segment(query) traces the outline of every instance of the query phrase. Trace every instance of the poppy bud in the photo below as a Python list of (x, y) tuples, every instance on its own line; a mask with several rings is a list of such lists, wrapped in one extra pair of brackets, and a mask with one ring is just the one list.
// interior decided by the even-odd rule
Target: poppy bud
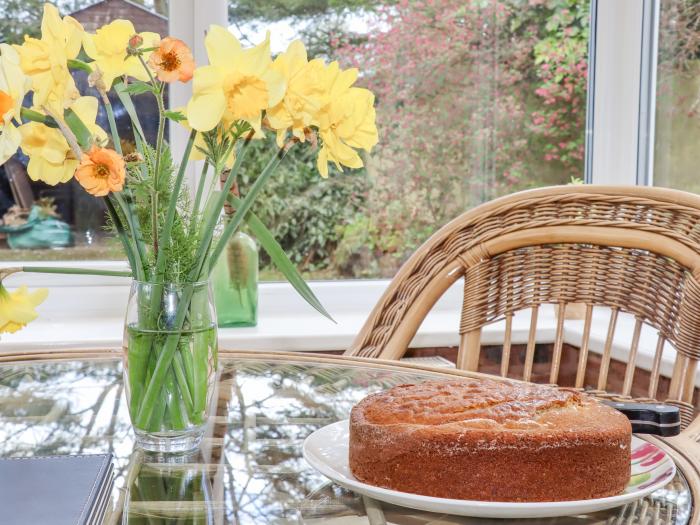
[(143, 43), (143, 39), (140, 35), (136, 34), (129, 38), (128, 43), (127, 53), (131, 55), (138, 54), (138, 49)]

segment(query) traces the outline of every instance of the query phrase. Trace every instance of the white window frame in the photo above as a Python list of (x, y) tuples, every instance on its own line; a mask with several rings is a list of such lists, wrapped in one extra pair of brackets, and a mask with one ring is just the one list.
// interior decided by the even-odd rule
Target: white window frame
[(653, 166), (656, 96), (656, 75), (660, 0), (591, 0), (591, 33), (589, 49), (589, 79), (587, 117), (585, 182), (595, 184), (624, 185), (648, 185), (653, 183)]
[[(169, 34), (174, 35), (186, 42), (193, 52), (193, 56), (196, 64), (203, 64), (207, 62), (207, 58), (204, 39), (210, 25), (214, 24), (228, 26), (228, 0), (169, 0)], [(170, 84), (169, 103), (171, 109), (178, 109), (184, 107), (190, 98), (192, 91), (192, 82), (184, 83), (175, 82)], [(170, 126), (170, 141), (175, 159), (181, 158), (188, 139), (188, 132), (181, 126)], [(186, 183), (190, 189), (192, 196), (195, 195), (198, 179), (202, 168), (202, 161), (188, 163), (185, 175)]]

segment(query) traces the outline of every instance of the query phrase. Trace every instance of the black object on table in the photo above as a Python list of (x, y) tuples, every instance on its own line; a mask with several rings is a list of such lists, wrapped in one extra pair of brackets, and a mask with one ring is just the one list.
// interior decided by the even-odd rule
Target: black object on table
[(102, 523), (107, 504), (111, 499), (113, 484), (113, 463), (111, 454), (97, 454), (95, 455), (76, 455), (37, 457), (17, 457), (0, 459), (0, 507), (2, 515), (0, 521), (5, 525), (65, 525), (90, 525)]
[(681, 421), (679, 408), (672, 405), (657, 403), (650, 404), (644, 403), (618, 402), (614, 401), (604, 401), (604, 403), (618, 410), (628, 417), (632, 426), (632, 432), (638, 434), (650, 434), (665, 437), (675, 436), (681, 433)]

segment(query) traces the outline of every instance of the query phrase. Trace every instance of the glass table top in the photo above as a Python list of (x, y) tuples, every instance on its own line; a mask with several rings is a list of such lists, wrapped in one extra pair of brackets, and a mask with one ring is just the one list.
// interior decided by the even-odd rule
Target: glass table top
[(490, 520), (433, 514), (376, 502), (335, 485), (314, 470), (303, 460), (301, 450), (304, 438), (322, 426), (348, 417), (351, 407), (367, 394), (398, 384), (421, 381), (435, 376), (430, 372), (411, 369), (371, 367), (366, 364), (341, 360), (319, 363), (267, 354), (259, 357), (235, 357), (222, 359), (215, 397), (215, 415), (211, 418), (204, 442), (197, 453), (174, 457), (148, 455), (135, 449), (124, 399), (121, 360), (109, 358), (10, 364), (0, 365), (0, 457), (107, 453), (114, 454), (115, 480), (111, 507), (104, 523), (137, 525), (194, 524), (234, 524), (423, 525), (537, 523), (548, 524), (687, 523), (692, 507), (692, 497), (688, 485), (680, 472), (669, 485), (642, 500), (626, 506), (589, 515), (531, 520)]

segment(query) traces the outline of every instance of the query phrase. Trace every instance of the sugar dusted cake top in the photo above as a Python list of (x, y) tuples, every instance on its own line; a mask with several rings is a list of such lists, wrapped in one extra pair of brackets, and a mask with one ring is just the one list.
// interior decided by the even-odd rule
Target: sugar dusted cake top
[(449, 381), (432, 381), (411, 385), (400, 385), (386, 391), (366, 397), (356, 408), (368, 424), (385, 425), (401, 424), (423, 426), (457, 425), (464, 428), (483, 429), (505, 429), (529, 431), (566, 430), (567, 424), (578, 430), (594, 430), (605, 425), (609, 418), (622, 421), (624, 416), (611, 408), (601, 404), (587, 395), (575, 391), (534, 384), (493, 380), (460, 379)]

